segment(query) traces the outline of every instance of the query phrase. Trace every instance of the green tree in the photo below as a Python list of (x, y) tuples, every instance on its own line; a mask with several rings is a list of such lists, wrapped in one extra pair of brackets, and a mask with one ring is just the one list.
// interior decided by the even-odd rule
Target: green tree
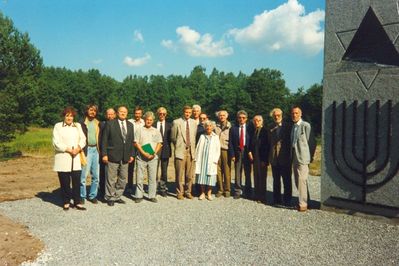
[(12, 21), (0, 12), (0, 114), (0, 125), (0, 143), (6, 142), (12, 139), (16, 130), (25, 131), (30, 123), (37, 118), (40, 113), (37, 108), (38, 104), (37, 97), (38, 85), (37, 81), (42, 70), (42, 59), (39, 52), (31, 43), (27, 33), (20, 33), (14, 26)]

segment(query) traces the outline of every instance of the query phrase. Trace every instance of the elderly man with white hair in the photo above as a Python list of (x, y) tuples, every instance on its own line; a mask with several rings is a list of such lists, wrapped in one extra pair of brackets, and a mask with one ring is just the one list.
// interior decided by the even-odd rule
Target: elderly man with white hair
[(231, 183), (231, 159), (228, 152), (229, 146), (229, 136), (231, 124), (228, 120), (228, 112), (225, 110), (221, 110), (217, 112), (218, 122), (215, 128), (215, 132), (219, 137), (220, 144), (221, 150), (221, 155), (218, 164), (218, 171), (217, 175), (218, 191), (215, 197), (220, 197), (224, 195), (226, 197), (230, 197), (231, 189), (230, 191)]
[(201, 106), (197, 104), (196, 104), (195, 103), (192, 107), (192, 114), (193, 118), (196, 123), (197, 126), (200, 122), (201, 108)]
[(157, 180), (156, 176), (158, 163), (158, 157), (157, 155), (161, 149), (163, 140), (160, 131), (152, 126), (154, 121), (155, 117), (153, 112), (145, 112), (144, 119), (145, 125), (137, 130), (134, 139), (134, 146), (138, 149), (137, 164), (137, 180), (135, 196), (135, 202), (138, 203), (142, 201), (144, 192), (143, 184), (145, 171), (147, 170), (148, 174), (148, 199), (152, 202), (156, 203), (157, 201), (156, 196)]

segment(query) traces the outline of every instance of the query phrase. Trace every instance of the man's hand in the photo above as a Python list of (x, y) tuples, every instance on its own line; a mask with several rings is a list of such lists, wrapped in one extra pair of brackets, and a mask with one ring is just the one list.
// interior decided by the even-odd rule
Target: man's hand
[(103, 163), (107, 164), (108, 162), (108, 157), (106, 154), (105, 157), (104, 155), (102, 159)]
[(130, 157), (130, 158), (128, 162), (129, 163), (130, 163), (134, 161), (134, 157)]

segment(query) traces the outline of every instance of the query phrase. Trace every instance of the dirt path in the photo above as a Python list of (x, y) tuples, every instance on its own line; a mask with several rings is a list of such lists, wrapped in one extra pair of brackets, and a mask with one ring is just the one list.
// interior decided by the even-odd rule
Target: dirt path
[[(34, 197), (38, 192), (51, 192), (59, 186), (58, 180), (55, 172), (51, 171), (52, 167), (52, 157), (48, 158), (42, 157), (24, 157), (12, 160), (0, 162), (0, 202)], [(0, 265), (18, 265), (25, 261), (31, 261), (35, 259), (40, 251), (44, 248), (43, 243), (28, 232), (27, 228), (11, 220), (0, 213)]]

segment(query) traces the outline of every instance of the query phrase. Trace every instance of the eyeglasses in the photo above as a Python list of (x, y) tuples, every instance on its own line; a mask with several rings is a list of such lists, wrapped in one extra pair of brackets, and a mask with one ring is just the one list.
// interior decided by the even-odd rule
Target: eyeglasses
[(166, 115), (166, 113), (157, 113), (160, 115)]
[(240, 116), (240, 117), (237, 118), (239, 119), (246, 119), (248, 118), (244, 116)]

